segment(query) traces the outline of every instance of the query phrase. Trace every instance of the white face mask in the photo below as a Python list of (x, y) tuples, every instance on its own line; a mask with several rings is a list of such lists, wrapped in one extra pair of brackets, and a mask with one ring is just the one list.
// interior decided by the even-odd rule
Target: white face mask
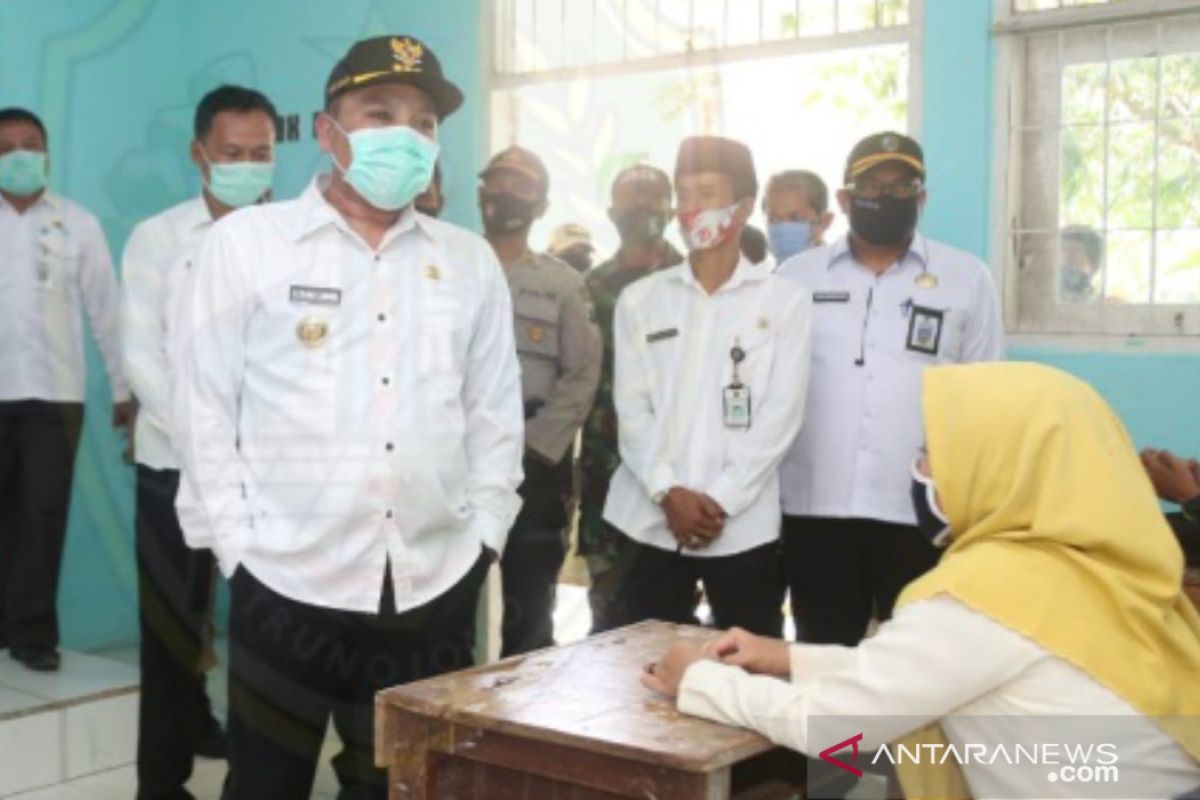
[(701, 251), (715, 248), (728, 241), (734, 228), (734, 217), (739, 204), (734, 204), (725, 208), (697, 211), (677, 214), (683, 239), (689, 251)]

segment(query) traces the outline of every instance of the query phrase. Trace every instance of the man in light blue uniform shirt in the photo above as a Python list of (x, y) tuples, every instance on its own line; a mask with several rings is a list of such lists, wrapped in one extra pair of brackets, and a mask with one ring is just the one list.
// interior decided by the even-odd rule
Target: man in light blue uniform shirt
[(917, 528), (911, 498), (911, 467), (923, 444), (920, 402), (923, 371), (930, 366), (1002, 359), (1003, 333), (997, 292), (987, 267), (972, 255), (920, 235), (916, 225), (926, 199), (924, 155), (917, 141), (888, 131), (864, 139), (851, 152), (838, 200), (850, 223), (850, 233), (832, 244), (803, 252), (781, 265), (780, 274), (810, 290), (814, 306), (811, 372), (804, 425), (781, 467), (785, 562), (801, 640), (850, 646), (861, 640), (872, 617), (887, 619), (901, 588), (935, 564), (938, 553)]

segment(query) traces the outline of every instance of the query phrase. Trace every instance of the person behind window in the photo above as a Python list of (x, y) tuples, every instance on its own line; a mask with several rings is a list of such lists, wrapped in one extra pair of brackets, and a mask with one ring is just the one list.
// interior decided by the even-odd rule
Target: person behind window
[(1100, 234), (1090, 226), (1074, 225), (1064, 228), (1061, 234), (1060, 301), (1066, 303), (1090, 303), (1100, 298), (1096, 283), (1101, 271), (1104, 254), (1104, 245)]

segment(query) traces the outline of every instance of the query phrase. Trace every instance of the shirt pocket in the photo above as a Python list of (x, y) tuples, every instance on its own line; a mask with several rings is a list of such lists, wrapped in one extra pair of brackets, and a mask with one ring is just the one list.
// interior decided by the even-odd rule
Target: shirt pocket
[[(751, 333), (737, 337), (745, 356), (737, 371), (740, 381), (750, 387), (753, 395), (761, 397), (770, 389), (775, 348), (775, 338), (769, 330), (755, 328)], [(732, 383), (732, 355), (729, 359), (730, 366), (726, 373)]]
[(557, 361), (559, 357), (559, 331), (560, 321), (558, 304), (554, 299), (522, 297), (514, 308), (516, 349), (520, 356)]

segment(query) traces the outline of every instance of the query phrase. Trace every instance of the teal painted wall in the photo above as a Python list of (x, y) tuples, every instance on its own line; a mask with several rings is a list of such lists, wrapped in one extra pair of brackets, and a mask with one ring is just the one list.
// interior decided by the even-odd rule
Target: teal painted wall
[[(28, 105), (43, 115), (50, 126), (54, 188), (85, 204), (103, 219), (116, 256), (134, 222), (194, 193), (198, 185), (186, 155), (193, 104), (206, 91), (224, 80), (255, 85), (271, 96), (281, 112), (299, 114), (301, 140), (280, 145), (278, 196), (295, 195), (322, 162), (311, 139), (309, 117), (319, 106), (326, 71), (354, 38), (400, 30), (426, 39), (468, 96), (467, 104), (442, 131), (449, 220), (475, 227), (474, 176), (487, 150), (482, 5), (489, 0), (339, 0), (254, 0), (7, 0), (0, 4), (0, 105)], [(922, 133), (930, 168), (930, 202), (923, 224), (926, 233), (988, 257), (993, 200), (991, 166), (997, 134), (993, 111), (995, 51), (990, 34), (992, 0), (924, 0)], [(61, 597), (65, 641), (69, 646), (89, 648), (134, 641), (136, 634), (132, 548), (132, 475), (118, 458), (120, 444), (107, 425), (107, 387), (93, 348), (90, 352), (89, 412), (79, 460)], [(1194, 408), (1200, 392), (1200, 357), (1193, 353), (1078, 352), (1065, 348), (1017, 346), (1010, 355), (1061, 367), (1093, 383), (1121, 414), (1137, 442), (1200, 452)]]
[[(25, 105), (41, 115), (50, 129), (53, 189), (85, 205), (102, 219), (116, 260), (132, 227), (138, 221), (198, 192), (198, 180), (187, 156), (194, 104), (207, 91), (225, 81), (255, 86), (270, 96), (281, 113), (300, 115), (300, 140), (280, 144), (277, 197), (296, 195), (323, 164), (311, 135), (311, 114), (320, 108), (325, 77), (335, 61), (357, 38), (389, 32), (408, 32), (428, 41), (469, 101), (442, 129), (449, 220), (474, 225), (474, 175), (486, 147), (484, 79), (481, 51), (480, 0), (338, 0), (205, 0), (6, 0), (0, 4), (0, 106)], [(78, 461), (60, 598), (64, 645), (89, 650), (137, 641), (136, 594), (132, 549), (133, 475), (119, 457), (122, 443), (108, 425), (109, 389), (96, 349), (90, 345), (87, 420)]]

